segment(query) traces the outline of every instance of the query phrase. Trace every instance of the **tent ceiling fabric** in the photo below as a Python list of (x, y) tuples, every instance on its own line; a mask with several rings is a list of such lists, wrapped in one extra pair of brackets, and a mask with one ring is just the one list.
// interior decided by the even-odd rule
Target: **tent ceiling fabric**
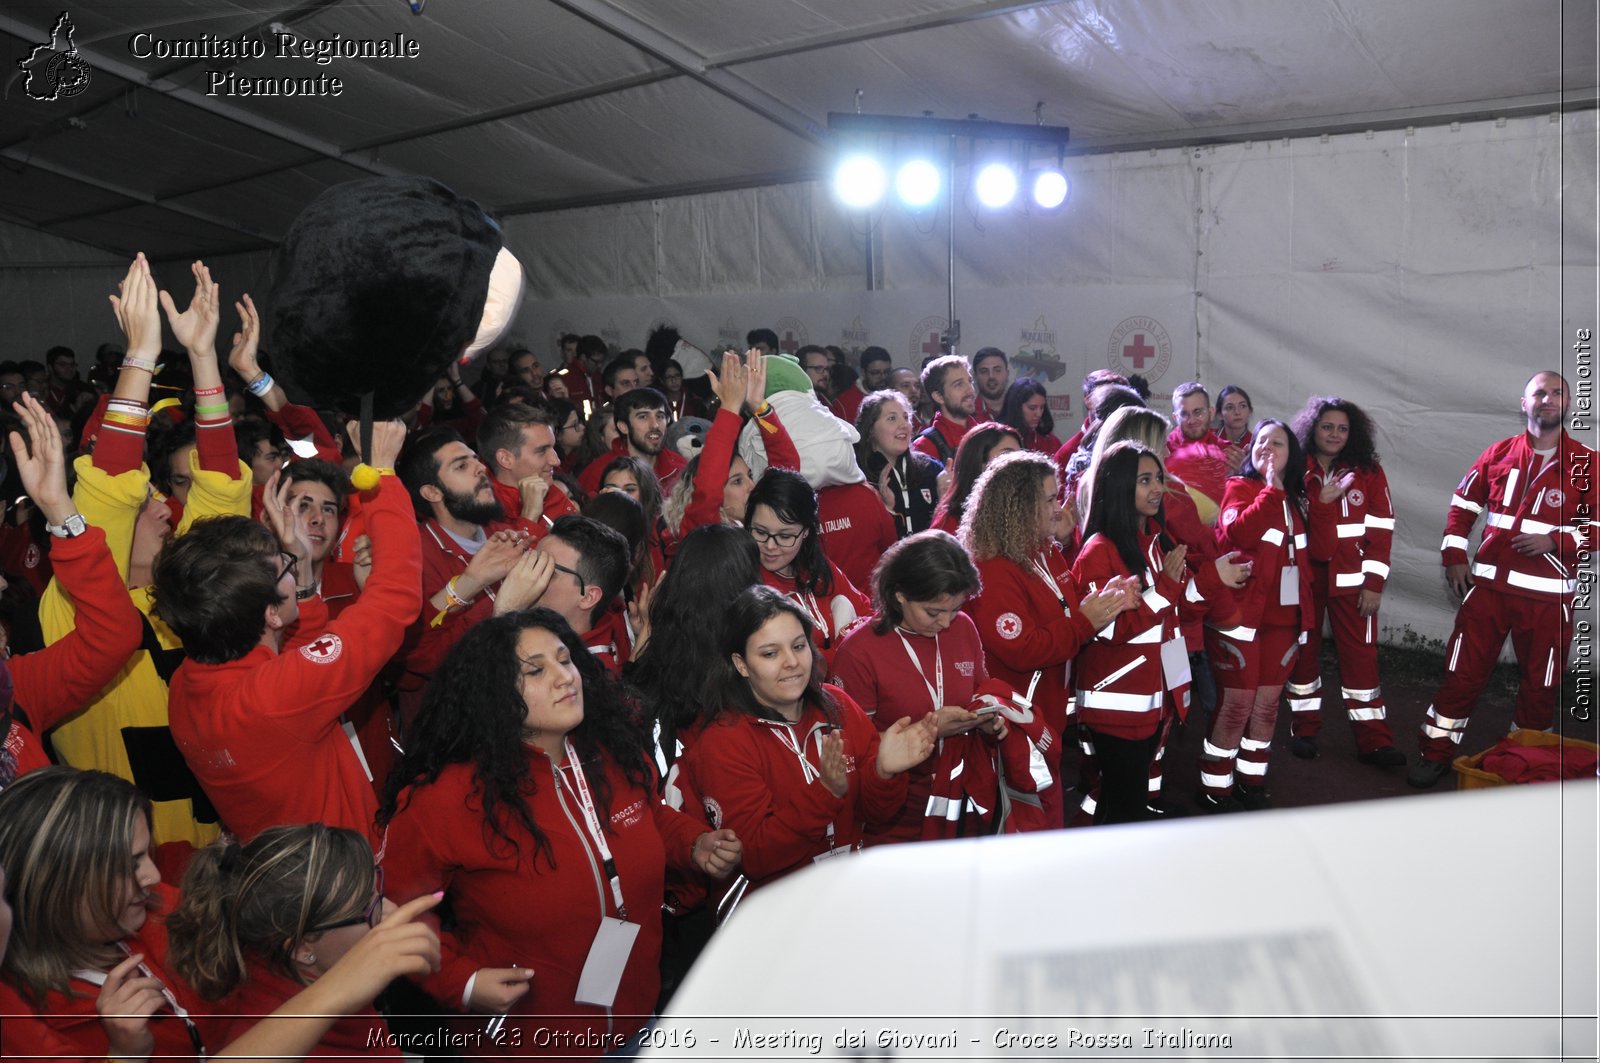
[[(852, 110), (858, 88), (867, 112), (1032, 122), (1039, 101), (1045, 123), (1071, 126), (1074, 150), (1108, 150), (1596, 105), (1595, 6), (1587, 0), (1188, 0), (1023, 3), (992, 0), (542, 0), (438, 0), (414, 18), (403, 0), (305, 0), (299, 5), (190, 0), (135, 5), (99, 0), (71, 4), (76, 44), (93, 77), (81, 96), (48, 102), (27, 98), (14, 63), (47, 37), (64, 0), (9, 0), (0, 18), (8, 69), (0, 118), (0, 218), (123, 253), (136, 249), (177, 257), (271, 247), (301, 207), (328, 185), (373, 172), (431, 175), (497, 212), (518, 213), (814, 177), (829, 164), (827, 112)], [(128, 44), (136, 31), (169, 40), (260, 35), (279, 20), (306, 38), (385, 39), (402, 32), (419, 43), (419, 59), (366, 61), (136, 59)], [(207, 70), (233, 70), (241, 77), (340, 77), (342, 96), (206, 96)]]

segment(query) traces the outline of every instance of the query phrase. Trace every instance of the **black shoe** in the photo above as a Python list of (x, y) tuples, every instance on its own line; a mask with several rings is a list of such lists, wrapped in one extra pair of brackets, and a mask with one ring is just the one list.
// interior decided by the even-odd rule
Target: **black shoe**
[(1407, 773), (1407, 781), (1410, 786), (1418, 788), (1430, 788), (1451, 771), (1451, 764), (1447, 761), (1435, 761), (1419, 757), (1417, 761), (1412, 763)]
[(1240, 784), (1236, 786), (1237, 799), (1240, 806), (1247, 811), (1269, 810), (1272, 806), (1269, 795), (1265, 786), (1257, 787)]
[(1308, 760), (1316, 758), (1318, 754), (1318, 746), (1317, 739), (1313, 737), (1296, 737), (1291, 738), (1289, 745), (1290, 751), (1295, 757)]
[(1377, 766), (1392, 767), (1404, 766), (1406, 762), (1406, 756), (1391, 744), (1365, 753), (1359, 753), (1356, 758), (1360, 763)]
[(1207, 814), (1223, 814), (1237, 812), (1245, 810), (1238, 800), (1232, 793), (1220, 797), (1207, 793), (1201, 793), (1197, 799), (1197, 804), (1201, 812)]

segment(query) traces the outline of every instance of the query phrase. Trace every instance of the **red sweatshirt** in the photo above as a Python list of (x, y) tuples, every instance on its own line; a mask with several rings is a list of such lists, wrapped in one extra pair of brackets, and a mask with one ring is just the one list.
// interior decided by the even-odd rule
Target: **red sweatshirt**
[(1174, 429), (1167, 438), (1168, 452), (1167, 467), (1186, 484), (1200, 492), (1215, 504), (1220, 505), (1228, 475), (1226, 451), (1227, 443), (1213, 431), (1208, 431), (1200, 440), (1189, 440), (1183, 436), (1181, 429)]
[(317, 597), (301, 605), (302, 646), (286, 642), (282, 654), (260, 645), (238, 660), (206, 665), (189, 658), (179, 668), (170, 686), (169, 711), (172, 733), (183, 755), (227, 826), (244, 842), (273, 825), (319, 822), (372, 834), (377, 799), (355, 752), (340, 726), (340, 715), (356, 701), (400, 646), (405, 630), (420, 611), (420, 551), (410, 498), (398, 478), (386, 475), (363, 509), (376, 563), (362, 595), (330, 624)]
[[(49, 992), (39, 1008), (19, 993), (8, 978), (0, 978), (0, 1015), (5, 1016), (3, 1033), (5, 1057), (50, 1063), (78, 1063), (108, 1059), (109, 1042), (95, 1007), (100, 983), (74, 977), (71, 982), (72, 994)], [(170, 991), (181, 1006), (191, 1012), (209, 1054), (225, 1046), (211, 1022), (193, 1013), (204, 1008), (191, 991), (166, 969), (168, 949), (166, 929), (161, 912), (170, 912), (177, 904), (178, 892), (171, 887), (160, 883), (155, 888), (158, 911), (151, 911), (139, 932), (122, 940), (125, 947), (144, 956), (143, 965)], [(165, 1004), (151, 1019), (148, 1027), (155, 1041), (150, 1059), (162, 1063), (199, 1059), (185, 1023)]]
[(838, 687), (825, 686), (838, 705), (847, 771), (847, 795), (836, 798), (819, 779), (820, 740), (829, 727), (820, 708), (807, 704), (798, 723), (766, 720), (730, 708), (703, 731), (684, 755), (715, 826), (732, 828), (743, 844), (743, 871), (755, 889), (825, 856), (858, 848), (865, 828), (890, 823), (906, 805), (907, 781), (904, 773), (885, 780), (876, 771), (879, 733), (852, 698)]
[(26, 711), (32, 726), (31, 733), (15, 721), (5, 739), (6, 750), (14, 756), (18, 774), (50, 763), (37, 737), (71, 714), (83, 708), (120, 671), (141, 644), (141, 619), (116, 569), (102, 529), (92, 525), (81, 536), (53, 540), (52, 558), (60, 587), (70, 598), (75, 611), (74, 629), (56, 643), (35, 652), (13, 657), (8, 662), (14, 703)]
[(800, 591), (794, 579), (761, 569), (760, 576), (764, 584), (777, 590), (801, 605), (811, 617), (814, 625), (814, 642), (827, 663), (837, 649), (843, 636), (855, 620), (871, 613), (870, 599), (861, 593), (831, 560), (829, 566), (832, 576), (832, 593), (824, 600), (811, 593)]
[[(218, 1031), (217, 1047), (225, 1046), (244, 1034), (260, 1021), (260, 1016), (269, 1015), (303, 990), (304, 986), (280, 974), (251, 954), (246, 960), (246, 980), (222, 1001), (210, 1006), (215, 1013), (213, 1021)], [(401, 1059), (400, 1049), (387, 1043), (390, 1028), (382, 1017), (370, 1006), (362, 1011), (339, 1019), (312, 1049), (306, 1058)]]
[[(723, 495), (742, 425), (739, 415), (726, 410), (719, 410), (706, 437), (695, 476), (691, 501), (685, 511), (677, 536), (678, 541), (698, 527), (722, 522), (720, 511), (723, 504)], [(770, 468), (800, 469), (800, 459), (792, 439), (778, 417), (776, 410), (770, 410), (757, 421)], [(732, 515), (739, 520), (743, 519), (743, 513)]]
[[(403, 790), (380, 857), (392, 896), (410, 898), (443, 889), (455, 918), (453, 930), (441, 931), (442, 963), (439, 973), (420, 981), (445, 1006), (459, 1009), (467, 982), (479, 968), (519, 965), (535, 970), (530, 991), (516, 1002), (507, 1021), (508, 1048), (521, 1054), (595, 1056), (616, 1045), (564, 1047), (559, 1038), (575, 1034), (631, 1034), (654, 1009), (658, 990), (664, 869), (669, 865), (692, 873), (691, 847), (704, 828), (687, 816), (663, 806), (652, 789), (633, 786), (610, 759), (587, 768), (589, 784), (603, 770), (613, 790), (609, 810), (598, 809), (619, 876), (629, 921), (640, 925), (612, 1009), (575, 1002), (579, 977), (602, 918), (618, 914), (576, 794), (572, 768), (555, 769), (544, 752), (524, 745), (530, 766), (529, 810), (553, 849), (553, 860), (535, 856), (534, 842), (510, 812), (505, 820), (517, 841), (515, 849), (497, 837), (489, 842), (473, 765), (448, 765), (435, 782)], [(476, 1016), (453, 1023), (464, 1031), (483, 1031), (486, 1017)], [(549, 1043), (535, 1043), (534, 1032), (556, 1033)]]
[(865, 483), (827, 486), (817, 493), (823, 546), (829, 558), (857, 588), (871, 588), (873, 570), (879, 559), (899, 538), (894, 518), (885, 506), (876, 488)]
[[(592, 496), (600, 490), (604, 470), (615, 458), (632, 454), (625, 433), (613, 441), (611, 450), (592, 461), (578, 476), (579, 484), (588, 495)], [(656, 456), (653, 463), (646, 461), (646, 465), (651, 465), (660, 483), (663, 496), (669, 495), (677, 476), (687, 464), (687, 460), (674, 451), (663, 448)]]
[(947, 465), (953, 458), (968, 429), (977, 422), (971, 419), (961, 425), (948, 418), (942, 410), (936, 412), (931, 428), (940, 435), (948, 446), (948, 452), (944, 452), (930, 439), (920, 433), (911, 444), (914, 450)]
[[(958, 612), (949, 628), (935, 639), (897, 629), (880, 636), (866, 623), (847, 635), (833, 659), (832, 682), (849, 693), (881, 733), (902, 717), (916, 722), (940, 706), (966, 707), (972, 699), (977, 685), (988, 678), (981, 642), (970, 617)], [(916, 840), (923, 836), (922, 823), (930, 790), (931, 776), (940, 757), (939, 747), (908, 773), (907, 800), (899, 815), (879, 834), (869, 834), (867, 843)], [(939, 692), (941, 676), (943, 697), (937, 706), (929, 685)], [(907, 651), (908, 644), (916, 657), (915, 665)]]

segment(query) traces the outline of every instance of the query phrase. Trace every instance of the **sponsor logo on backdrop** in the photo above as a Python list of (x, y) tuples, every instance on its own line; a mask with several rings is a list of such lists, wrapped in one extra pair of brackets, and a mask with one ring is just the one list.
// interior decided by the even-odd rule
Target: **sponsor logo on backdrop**
[(808, 331), (803, 322), (793, 317), (785, 317), (778, 320), (774, 329), (779, 339), (779, 353), (795, 355), (799, 348), (809, 343)]
[(1171, 338), (1161, 323), (1150, 317), (1136, 316), (1124, 319), (1113, 331), (1108, 346), (1108, 366), (1124, 374), (1140, 374), (1153, 384), (1170, 366), (1172, 354)]
[(924, 358), (945, 353), (942, 343), (943, 333), (949, 321), (943, 316), (930, 316), (920, 320), (911, 330), (908, 351), (911, 358), (911, 367), (915, 368), (920, 367)]
[(1020, 330), (1020, 347), (1009, 361), (1014, 368), (1013, 377), (1025, 375), (1037, 378), (1043, 376), (1048, 383), (1057, 380), (1065, 373), (1066, 367), (1056, 350), (1056, 334), (1042, 315), (1030, 326)]
[(91, 69), (81, 56), (74, 41), (75, 26), (68, 12), (62, 11), (58, 16), (47, 40), (33, 47), (27, 56), (17, 61), (17, 67), (22, 71), (24, 92), (32, 99), (49, 102), (77, 96), (87, 88), (91, 77)]
[(849, 353), (851, 364), (859, 364), (859, 356), (866, 347), (871, 345), (870, 331), (860, 318), (856, 317), (851, 324), (841, 330), (839, 345)]

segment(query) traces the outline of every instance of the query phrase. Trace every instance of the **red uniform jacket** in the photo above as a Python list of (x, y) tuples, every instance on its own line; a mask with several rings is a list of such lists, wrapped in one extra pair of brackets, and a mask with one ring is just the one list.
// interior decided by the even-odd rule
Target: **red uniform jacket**
[(1228, 476), (1225, 442), (1213, 431), (1209, 431), (1199, 440), (1192, 441), (1185, 438), (1180, 429), (1174, 429), (1167, 438), (1168, 451), (1167, 468), (1188, 485), (1198, 490), (1214, 503), (1220, 505)]
[[(880, 636), (866, 623), (847, 634), (832, 661), (832, 682), (849, 693), (881, 733), (903, 717), (915, 722), (940, 706), (968, 706), (979, 683), (988, 679), (981, 642), (970, 617), (958, 613), (949, 628), (935, 639), (898, 630)], [(869, 834), (867, 843), (914, 840), (922, 837), (922, 822), (930, 790), (930, 781), (941, 752), (939, 747), (908, 773), (907, 803), (881, 834)], [(929, 685), (939, 692), (941, 675), (943, 698), (936, 707)], [(908, 644), (917, 657), (914, 664), (906, 649)]]
[[(579, 484), (586, 493), (592, 496), (600, 490), (604, 470), (616, 457), (631, 455), (627, 435), (620, 435), (613, 443), (611, 450), (597, 458), (582, 470), (578, 477)], [(670, 493), (678, 475), (687, 464), (687, 460), (674, 451), (663, 448), (656, 456), (652, 467), (661, 485), (663, 497)]]
[(743, 843), (743, 871), (754, 888), (772, 882), (828, 853), (858, 848), (865, 828), (890, 823), (904, 807), (907, 789), (905, 773), (883, 780), (876, 771), (879, 733), (852, 698), (838, 687), (824, 686), (837, 702), (848, 777), (845, 797), (835, 797), (819, 779), (821, 738), (828, 728), (823, 712), (808, 703), (796, 724), (759, 718), (729, 709), (704, 730), (684, 754), (714, 826), (732, 828)]
[(835, 416), (849, 424), (854, 425), (859, 414), (860, 407), (866, 396), (858, 385), (854, 385), (842, 392), (829, 405)]
[[(1251, 641), (1260, 625), (1288, 626), (1303, 632), (1310, 629), (1311, 575), (1304, 522), (1283, 491), (1255, 478), (1231, 477), (1227, 482), (1216, 532), (1217, 543), (1221, 551), (1240, 551), (1239, 562), (1253, 562), (1251, 578), (1235, 595), (1239, 608), (1239, 626), (1226, 632), (1242, 641)], [(1298, 605), (1283, 605), (1282, 570), (1292, 563), (1298, 568)]]
[[(535, 855), (534, 843), (511, 812), (501, 810), (516, 847), (488, 834), (473, 764), (447, 766), (435, 782), (403, 791), (380, 854), (391, 896), (409, 898), (443, 889), (455, 918), (453, 930), (441, 932), (441, 971), (419, 981), (447, 1007), (459, 1008), (468, 979), (481, 968), (519, 965), (535, 969), (530, 991), (514, 1004), (506, 1025), (508, 1034), (520, 1029), (520, 1048), (507, 1039), (501, 1051), (540, 1055), (600, 1055), (606, 1046), (564, 1047), (560, 1037), (578, 1034), (630, 1034), (654, 1009), (658, 990), (664, 869), (669, 865), (692, 872), (691, 849), (703, 828), (691, 818), (662, 806), (651, 787), (635, 787), (609, 759), (585, 766), (589, 785), (603, 771), (613, 790), (609, 809), (597, 808), (618, 873), (628, 920), (640, 926), (612, 1009), (575, 1002), (580, 974), (603, 917), (619, 916), (595, 842), (588, 832), (570, 766), (556, 769), (543, 751), (523, 746), (530, 763), (529, 809), (553, 849), (553, 861)], [(486, 1017), (457, 1020), (458, 1029), (482, 1032)], [(559, 1035), (541, 1046), (532, 1035), (542, 1029)]]
[[(259, 1016), (270, 1015), (306, 987), (283, 976), (255, 957), (247, 956), (247, 978), (230, 995), (210, 1008), (215, 1014), (213, 1022), (218, 1030), (218, 1047), (226, 1045), (244, 1034), (260, 1020)], [(390, 1028), (382, 1017), (370, 1006), (362, 1011), (339, 1019), (305, 1058), (401, 1059), (400, 1049), (387, 1043)]]
[(1331, 503), (1321, 503), (1320, 495), (1323, 485), (1353, 470), (1335, 463), (1326, 473), (1314, 457), (1307, 458), (1305, 483), (1308, 502), (1308, 553), (1312, 560), (1329, 564), (1329, 596), (1348, 596), (1365, 589), (1382, 593), (1390, 570), (1389, 564), (1395, 517), (1386, 477), (1381, 467), (1355, 471), (1355, 480), (1342, 497)]
[(894, 518), (885, 506), (876, 488), (865, 483), (827, 486), (818, 492), (819, 521), (822, 531), (822, 541), (828, 557), (850, 580), (857, 588), (871, 588), (873, 569), (883, 554), (899, 537)]
[(260, 645), (238, 660), (216, 665), (185, 659), (170, 683), (169, 712), (173, 738), (227, 827), (244, 842), (273, 825), (319, 822), (372, 834), (377, 799), (359, 759), (340, 725), (340, 715), (354, 704), (401, 644), (405, 631), (420, 610), (420, 551), (410, 498), (397, 477), (385, 476), (363, 509), (376, 563), (361, 597), (329, 624), (319, 598), (302, 603), (299, 634), (278, 654)]
[[(8, 979), (0, 978), (0, 1016), (4, 1016), (3, 1033), (5, 1057), (59, 1063), (106, 1060), (110, 1045), (94, 1004), (101, 988), (95, 983), (74, 978), (71, 983), (72, 994), (48, 992), (41, 1007), (35, 1007), (29, 998), (22, 996)], [(166, 969), (168, 950), (166, 928), (161, 912), (170, 912), (176, 905), (179, 893), (171, 887), (160, 883), (155, 888), (158, 911), (151, 911), (140, 931), (122, 942), (132, 952), (144, 955), (143, 965), (170, 990), (179, 1004), (191, 1013), (209, 1055), (224, 1047), (213, 1025), (195, 1012), (204, 1009), (192, 992)], [(198, 1061), (199, 1057), (185, 1023), (166, 1005), (150, 1019), (149, 1029), (154, 1039), (151, 1061)]]
[(538, 521), (527, 521), (522, 518), (522, 500), (519, 488), (513, 484), (508, 485), (491, 476), (491, 484), (495, 497), (501, 504), (507, 522), (521, 530), (527, 531), (535, 544), (545, 535), (556, 520), (565, 515), (580, 513), (579, 509), (564, 489), (553, 482), (545, 497), (543, 511)]
[(972, 419), (959, 425), (945, 415), (942, 410), (935, 414), (931, 428), (940, 435), (948, 446), (948, 451), (942, 451), (934, 441), (920, 434), (913, 440), (912, 447), (919, 452), (944, 464), (949, 464), (969, 428), (977, 422)]
[[(724, 492), (738, 439), (743, 423), (737, 413), (720, 409), (706, 436), (695, 475), (691, 500), (686, 508), (676, 536), (677, 542), (698, 527), (720, 523)], [(792, 440), (779, 419), (775, 409), (757, 420), (770, 467), (799, 471), (801, 461)], [(743, 513), (732, 515), (739, 520), (743, 519)]]
[[(1551, 462), (1541, 466), (1541, 458), (1534, 452), (1531, 438), (1526, 433), (1495, 444), (1481, 454), (1453, 494), (1442, 547), (1442, 564), (1467, 564), (1468, 539), (1479, 514), (1486, 514), (1486, 527), (1471, 571), (1475, 582), (1500, 592), (1547, 601), (1570, 601), (1576, 590), (1577, 554), (1592, 534), (1596, 510), (1596, 451), (1564, 435)], [(1512, 539), (1523, 533), (1552, 535), (1556, 551), (1527, 558), (1513, 548)]]
[[(37, 737), (88, 703), (120, 671), (141, 644), (142, 623), (106, 545), (105, 531), (92, 525), (81, 536), (54, 540), (52, 557), (60, 587), (71, 598), (75, 612), (74, 629), (56, 643), (35, 652), (16, 656), (0, 666), (9, 668), (9, 698), (29, 715), (31, 732), (15, 720), (3, 741), (19, 775), (50, 762)], [(0, 777), (0, 787), (10, 781)]]
[[(1142, 576), (1146, 587), (1138, 606), (1121, 613), (1081, 650), (1074, 672), (1079, 720), (1094, 731), (1136, 741), (1154, 735), (1166, 713), (1168, 691), (1181, 715), (1186, 715), (1190, 683), (1170, 684), (1165, 675), (1161, 656), (1163, 645), (1180, 637), (1180, 609), (1192, 578), (1186, 570), (1180, 581), (1174, 581), (1163, 571), (1160, 541), (1152, 534), (1142, 534), (1140, 544), (1147, 564)], [(1105, 586), (1113, 578), (1132, 575), (1113, 542), (1099, 532), (1088, 539), (1074, 564), (1072, 576), (1079, 587), (1089, 594)]]
[(1035, 569), (998, 556), (978, 562), (983, 591), (963, 608), (973, 618), (985, 650), (989, 675), (1002, 680), (1028, 699), (1058, 743), (1068, 719), (1070, 662), (1096, 633), (1078, 607), (1082, 596), (1060, 551), (1052, 545), (1046, 552), (1044, 562), (1051, 578), (1049, 586)]

